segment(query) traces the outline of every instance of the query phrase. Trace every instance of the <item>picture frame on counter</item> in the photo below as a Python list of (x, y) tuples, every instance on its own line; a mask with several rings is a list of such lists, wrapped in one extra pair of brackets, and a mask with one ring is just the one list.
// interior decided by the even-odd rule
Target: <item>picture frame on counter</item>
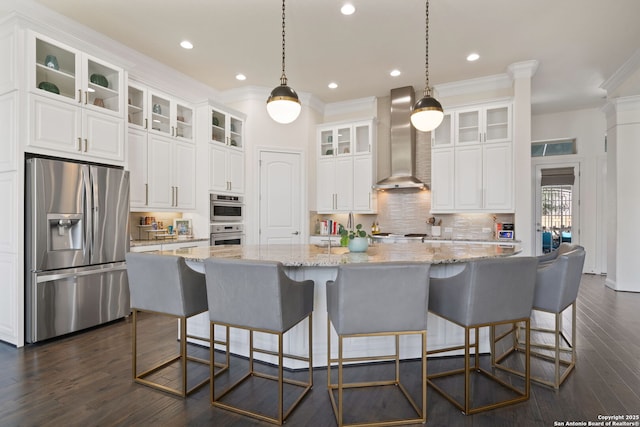
[(180, 218), (182, 219), (174, 219), (174, 231), (178, 236), (179, 237), (185, 237), (190, 235), (191, 233), (191, 219), (184, 219)]

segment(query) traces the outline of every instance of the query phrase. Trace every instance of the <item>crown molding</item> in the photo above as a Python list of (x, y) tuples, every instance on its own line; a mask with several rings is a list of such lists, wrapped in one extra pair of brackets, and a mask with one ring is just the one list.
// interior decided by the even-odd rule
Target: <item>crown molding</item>
[(600, 85), (600, 88), (605, 90), (609, 93), (615, 92), (623, 83), (637, 71), (640, 69), (640, 48), (634, 52), (634, 53), (615, 73)]
[(523, 61), (511, 64), (507, 67), (507, 71), (510, 76), (513, 80), (521, 78), (532, 78), (536, 72), (539, 65), (539, 61), (535, 60), (529, 60), (527, 61)]
[(324, 110), (324, 115), (327, 116), (337, 115), (351, 113), (363, 112), (367, 117), (371, 116), (375, 117), (377, 114), (377, 97), (366, 97), (357, 99), (326, 104)]
[(435, 85), (434, 89), (439, 97), (449, 97), (499, 89), (510, 88), (512, 85), (512, 79), (506, 74), (500, 74), (489, 76), (453, 82)]
[[(264, 102), (265, 104), (273, 88), (269, 88), (260, 86), (246, 86), (242, 87), (219, 92), (216, 98), (218, 101), (224, 104), (231, 104), (239, 102), (254, 101)], [(323, 113), (325, 109), (325, 104), (312, 94), (305, 92), (298, 92), (298, 96), (300, 101), (303, 106), (307, 106), (321, 113)]]

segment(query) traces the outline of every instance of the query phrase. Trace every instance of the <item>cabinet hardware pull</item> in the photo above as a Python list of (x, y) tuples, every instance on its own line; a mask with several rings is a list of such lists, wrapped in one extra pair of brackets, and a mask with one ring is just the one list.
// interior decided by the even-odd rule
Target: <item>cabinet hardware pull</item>
[(78, 139), (78, 146), (77, 150), (80, 151), (82, 151), (82, 141), (80, 137), (76, 138)]
[(148, 120), (147, 118), (143, 119), (145, 120), (144, 125), (144, 129), (148, 129)]
[(148, 205), (148, 183), (145, 183), (145, 205)]
[(84, 104), (87, 105), (88, 103), (88, 91), (85, 91), (85, 100)]
[(88, 139), (85, 138), (84, 141), (84, 152), (87, 152), (88, 150)]
[(78, 103), (82, 104), (82, 93), (81, 89), (78, 89)]
[(175, 137), (176, 135), (175, 131), (175, 127), (173, 126), (172, 125), (171, 131), (171, 135)]
[(175, 188), (175, 206), (177, 207), (179, 204), (179, 188), (177, 185)]

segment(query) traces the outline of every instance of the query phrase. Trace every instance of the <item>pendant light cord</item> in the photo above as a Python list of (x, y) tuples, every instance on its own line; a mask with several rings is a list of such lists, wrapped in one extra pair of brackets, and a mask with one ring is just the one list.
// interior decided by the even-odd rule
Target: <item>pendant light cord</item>
[(287, 78), (285, 72), (285, 0), (283, 0), (282, 3), (282, 66), (281, 85), (287, 85)]
[(430, 96), (431, 92), (429, 85), (429, 0), (426, 0), (426, 4), (425, 11), (426, 9), (425, 28), (426, 28), (425, 35), (425, 49), (426, 53), (425, 58), (425, 83), (424, 96)]

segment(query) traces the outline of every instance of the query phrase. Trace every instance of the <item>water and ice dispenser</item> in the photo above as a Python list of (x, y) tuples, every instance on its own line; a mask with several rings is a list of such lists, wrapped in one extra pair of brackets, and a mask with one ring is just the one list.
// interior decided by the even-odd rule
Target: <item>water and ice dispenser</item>
[(48, 226), (48, 251), (82, 250), (84, 245), (83, 226), (83, 213), (74, 213), (70, 214), (47, 214)]

